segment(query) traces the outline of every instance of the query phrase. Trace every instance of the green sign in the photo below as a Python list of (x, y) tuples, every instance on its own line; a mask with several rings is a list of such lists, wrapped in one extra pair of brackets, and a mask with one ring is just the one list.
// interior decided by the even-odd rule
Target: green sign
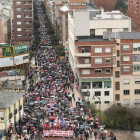
[(29, 52), (28, 51), (28, 44), (23, 44), (25, 45), (14, 46), (14, 51), (15, 55), (25, 53)]
[[(3, 52), (3, 57), (8, 56), (13, 56), (13, 47), (5, 47), (7, 48), (2, 48)], [(2, 58), (2, 55), (1, 56)]]
[(0, 44), (0, 47), (8, 47), (12, 46), (12, 44)]

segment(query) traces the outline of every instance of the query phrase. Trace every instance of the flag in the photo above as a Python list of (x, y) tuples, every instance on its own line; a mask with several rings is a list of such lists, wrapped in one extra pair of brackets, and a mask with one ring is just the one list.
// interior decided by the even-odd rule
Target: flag
[(67, 125), (65, 120), (65, 128), (67, 128)]
[(116, 134), (116, 138), (117, 137), (120, 135)]
[(43, 93), (42, 96), (43, 98)]

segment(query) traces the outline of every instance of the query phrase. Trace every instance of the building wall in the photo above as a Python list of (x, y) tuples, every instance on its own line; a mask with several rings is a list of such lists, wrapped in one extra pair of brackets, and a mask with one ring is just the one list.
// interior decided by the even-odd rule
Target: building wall
[(79, 12), (74, 12), (74, 23), (76, 28), (75, 29), (75, 36), (86, 36), (90, 35), (89, 24), (89, 12), (87, 11), (81, 11)]
[[(13, 103), (10, 107), (11, 112), (10, 113), (12, 113), (12, 117), (10, 120), (9, 117), (9, 108), (4, 109), (0, 109), (0, 112), (3, 112), (4, 114), (4, 119), (3, 121), (0, 117), (0, 131), (5, 130), (3, 129), (8, 129), (11, 122), (12, 123), (14, 124), (16, 120), (16, 123), (23, 114), (23, 97), (21, 97), (21, 98), (15, 102), (15, 109), (17, 109), (17, 113), (18, 114), (14, 115), (14, 105)], [(20, 105), (22, 105), (22, 110), (19, 111), (19, 101), (20, 99)]]
[[(134, 105), (134, 100), (136, 99), (140, 99), (140, 94), (135, 94), (135, 89), (139, 89), (140, 85), (139, 84), (135, 84), (135, 79), (140, 79), (140, 72), (133, 72), (133, 66), (137, 64), (138, 66), (140, 63), (140, 61), (136, 62), (133, 61), (133, 55), (136, 54), (140, 54), (140, 51), (133, 51), (133, 43), (140, 43), (140, 40), (119, 40), (118, 38), (117, 43), (118, 41), (119, 45), (117, 45), (117, 50), (120, 50), (120, 55), (117, 57), (117, 61), (120, 61), (120, 66), (115, 68), (114, 67), (113, 73), (113, 77), (114, 81), (113, 85), (114, 89), (113, 88), (114, 98), (114, 102), (117, 103), (121, 103), (122, 105), (124, 104), (124, 100), (129, 100), (130, 102), (130, 106), (133, 105)], [(123, 66), (130, 66), (130, 72), (123, 72)], [(130, 61), (126, 62), (123, 61), (123, 56), (130, 56)], [(118, 90), (116, 90), (115, 82), (120, 82), (120, 89)], [(128, 50), (123, 50), (123, 45), (130, 45), (130, 49)], [(115, 76), (115, 72), (118, 71), (120, 72), (120, 76), (118, 77)], [(124, 79), (129, 79), (129, 84), (124, 84)], [(129, 90), (129, 95), (124, 95), (124, 90)], [(118, 100), (116, 100), (115, 96), (118, 94), (120, 97), (120, 99)]]
[(3, 43), (4, 41), (3, 26), (5, 25), (3, 25), (4, 23), (3, 18), (0, 18), (0, 43)]

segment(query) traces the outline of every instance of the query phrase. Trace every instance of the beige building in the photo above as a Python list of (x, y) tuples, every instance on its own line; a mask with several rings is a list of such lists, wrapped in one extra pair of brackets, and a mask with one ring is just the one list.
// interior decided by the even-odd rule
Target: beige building
[(5, 129), (8, 129), (10, 124), (10, 123), (14, 123), (13, 124), (19, 120), (19, 119), (23, 114), (23, 94), (19, 93), (12, 92), (0, 91), (0, 98), (1, 96), (0, 101), (0, 132), (3, 133)]

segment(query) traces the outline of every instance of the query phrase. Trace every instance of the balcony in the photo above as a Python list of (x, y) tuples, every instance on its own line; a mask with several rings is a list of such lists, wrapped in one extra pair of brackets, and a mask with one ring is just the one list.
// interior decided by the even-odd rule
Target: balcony
[(32, 2), (24, 2), (24, 5), (32, 5)]
[(14, 110), (14, 115), (18, 114), (17, 113), (17, 109)]
[(81, 57), (90, 57), (91, 55), (91, 53), (76, 53), (76, 55), (74, 56)]
[(113, 46), (113, 56), (116, 56), (117, 54), (116, 46)]
[(25, 22), (25, 28), (32, 28), (33, 26), (32, 22), (31, 24), (26, 24)]
[(12, 117), (12, 113), (9, 114), (9, 119), (13, 118)]
[(76, 64), (76, 67), (79, 68), (91, 68), (91, 64)]

